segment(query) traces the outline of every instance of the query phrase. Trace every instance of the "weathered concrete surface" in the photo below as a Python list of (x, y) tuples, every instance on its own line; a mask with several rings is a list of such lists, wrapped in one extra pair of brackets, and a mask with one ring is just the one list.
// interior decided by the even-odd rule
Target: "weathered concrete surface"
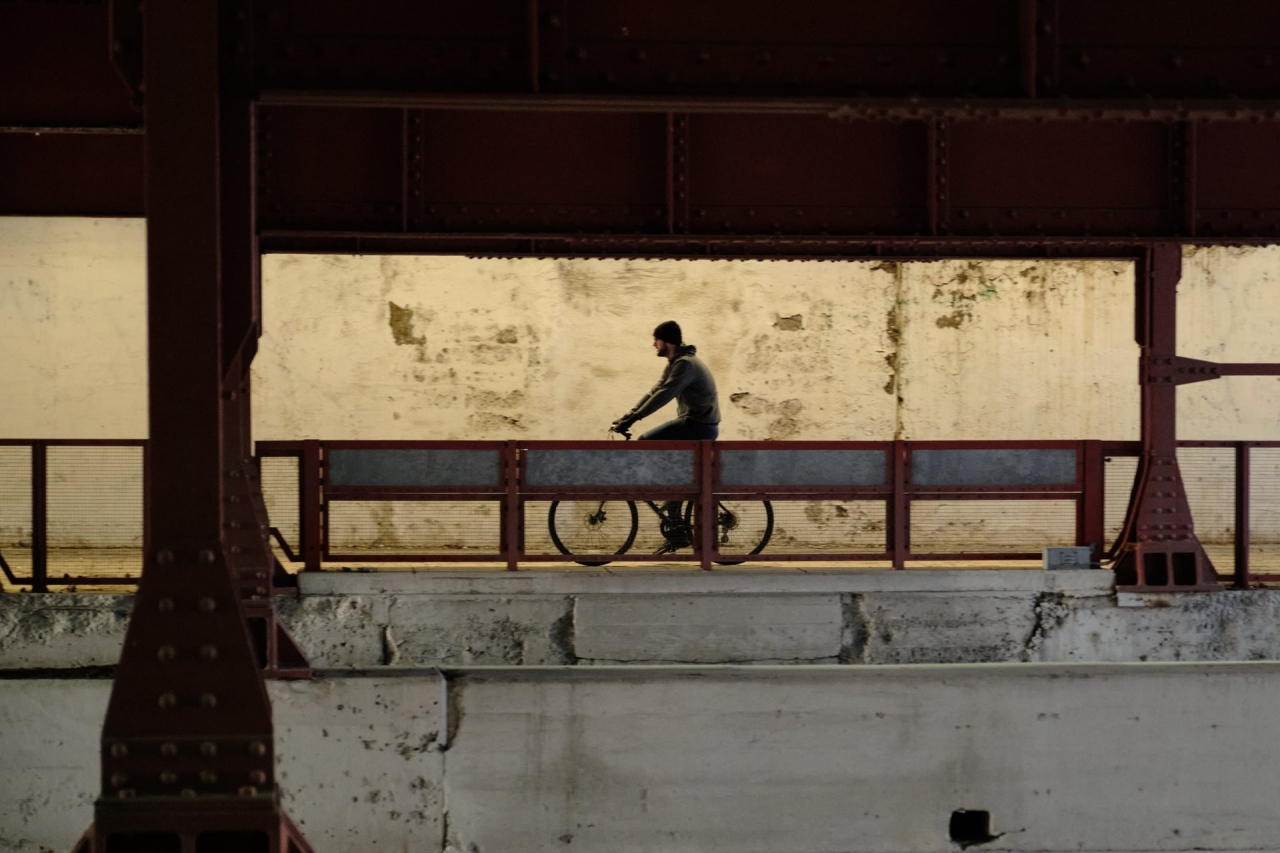
[(575, 615), (575, 653), (581, 662), (706, 663), (795, 661), (837, 663), (842, 649), (843, 611), (840, 595), (591, 595), (578, 597)]
[[(443, 813), (441, 733), (445, 731), (445, 684), (438, 674), (417, 671), (413, 678), (346, 678), (269, 684), (277, 732), (277, 774), (285, 806), (318, 851), (333, 853), (361, 850), (440, 850), (444, 832)], [(68, 851), (92, 819), (93, 802), (98, 792), (98, 740), (110, 689), (108, 680), (0, 680), (0, 832), (0, 851)]]
[[(1272, 789), (1280, 742), (1265, 736), (1280, 698), (1280, 664), (1246, 663), (815, 667), (513, 667), (452, 669), (447, 683), (431, 671), (404, 671), (398, 678), (352, 674), (270, 686), (277, 721), (279, 776), (287, 807), (319, 853), (365, 850), (476, 853), (564, 851), (706, 851), (710, 853), (953, 853), (947, 824), (954, 809), (989, 810), (995, 837), (983, 849), (998, 851), (1280, 851), (1280, 808)], [(65, 851), (88, 823), (98, 782), (96, 742), (109, 687), (106, 680), (7, 680), (0, 689), (0, 851)]]
[(631, 669), (465, 673), (454, 687), (462, 717), (444, 775), (452, 850), (682, 850), (776, 853), (780, 851), (953, 851), (947, 821), (956, 808), (989, 810), (996, 838), (983, 849), (1048, 851), (1276, 849), (1279, 809), (1268, 787), (1280, 747), (1258, 736), (1280, 694), (1280, 667), (1247, 665), (1153, 666), (912, 667), (695, 670)]
[[(390, 667), (639, 663), (834, 663), (853, 664), (1280, 660), (1280, 589), (1169, 596), (1128, 596), (1118, 603), (1107, 573), (1099, 571), (778, 572), (753, 570), (716, 572), (328, 573), (303, 576), (301, 597), (279, 596), (276, 609), (315, 667), (328, 670)], [(131, 600), (129, 596), (0, 594), (0, 670), (65, 669), (113, 665), (117, 660)]]
[(114, 665), (118, 660), (133, 600), (133, 595), (91, 594), (0, 594), (0, 669), (68, 669)]

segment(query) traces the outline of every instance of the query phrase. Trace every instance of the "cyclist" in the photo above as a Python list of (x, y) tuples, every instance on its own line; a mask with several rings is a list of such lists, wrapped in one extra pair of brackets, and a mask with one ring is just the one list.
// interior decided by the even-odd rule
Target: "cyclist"
[[(640, 436), (640, 440), (712, 440), (718, 437), (720, 416), (715, 381), (708, 367), (696, 355), (696, 346), (683, 344), (681, 327), (674, 321), (666, 321), (655, 327), (653, 346), (658, 357), (666, 358), (668, 363), (657, 384), (632, 410), (612, 424), (610, 430), (626, 435), (633, 423), (659, 410), (674, 398), (677, 402), (677, 417), (647, 431)], [(687, 529), (680, 516), (681, 501), (665, 501), (662, 508), (664, 544), (659, 553), (673, 551), (692, 543), (692, 531)]]
[(640, 440), (711, 440), (718, 437), (720, 417), (715, 381), (708, 367), (696, 356), (697, 348), (683, 343), (681, 327), (674, 321), (666, 321), (655, 327), (653, 346), (658, 357), (666, 358), (668, 363), (658, 383), (626, 414), (612, 424), (611, 431), (626, 433), (633, 423), (659, 410), (673, 398), (677, 400), (677, 417), (643, 433)]

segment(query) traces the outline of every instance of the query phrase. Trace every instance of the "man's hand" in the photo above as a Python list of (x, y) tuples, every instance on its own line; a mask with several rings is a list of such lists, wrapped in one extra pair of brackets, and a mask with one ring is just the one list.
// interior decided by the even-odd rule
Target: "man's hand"
[(610, 431), (625, 435), (629, 430), (633, 422), (624, 417), (613, 422), (610, 428)]

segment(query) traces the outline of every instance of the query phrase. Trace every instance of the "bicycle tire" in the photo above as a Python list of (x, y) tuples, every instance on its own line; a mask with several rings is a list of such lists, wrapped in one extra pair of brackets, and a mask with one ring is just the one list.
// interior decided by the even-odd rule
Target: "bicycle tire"
[[(763, 531), (758, 542), (746, 554), (751, 555), (760, 553), (767, 545), (771, 538), (774, 525), (774, 514), (771, 502), (767, 501), (734, 501), (735, 504), (743, 503), (758, 504), (762, 507), (764, 514)], [(730, 512), (722, 501), (717, 501), (717, 542), (723, 542), (725, 537), (721, 527), (725, 512)], [(745, 560), (729, 558), (714, 560), (717, 565), (733, 566), (742, 564)], [(686, 506), (684, 516), (685, 523), (691, 525), (694, 506), (694, 502), (689, 502)]]
[[(561, 535), (562, 530), (567, 538), (570, 527), (565, 524), (557, 525), (556, 519), (557, 511), (562, 505), (575, 505), (583, 503), (582, 501), (566, 501), (556, 500), (551, 503), (548, 513), (548, 531), (553, 543), (562, 554), (573, 556), (574, 552), (583, 553), (582, 549), (572, 539), (567, 545)], [(589, 501), (602, 506), (624, 504), (628, 508), (629, 527), (620, 545), (612, 554), (617, 555), (625, 553), (634, 543), (638, 531), (639, 523), (638, 512), (634, 501)], [(607, 565), (609, 561), (584, 561), (574, 560), (580, 565), (594, 567)]]

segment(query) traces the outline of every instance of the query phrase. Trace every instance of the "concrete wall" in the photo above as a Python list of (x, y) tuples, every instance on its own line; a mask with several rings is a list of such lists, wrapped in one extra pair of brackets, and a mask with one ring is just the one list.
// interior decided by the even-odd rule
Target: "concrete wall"
[[(276, 598), (276, 610), (314, 666), (321, 669), (484, 665), (733, 664), (816, 664), (889, 665), (915, 663), (1091, 662), (1280, 660), (1280, 590), (1230, 591), (1212, 595), (1114, 596), (1110, 573), (1098, 571), (912, 571), (906, 572), (804, 573), (747, 572), (594, 574), (574, 573), (323, 574), (302, 576), (303, 596)], [(112, 666), (117, 662), (133, 597), (105, 595), (0, 595), (0, 671), (79, 670)]]
[[(441, 257), (272, 255), (264, 259), (264, 339), (254, 370), (257, 438), (596, 438), (647, 389), (662, 367), (649, 348), (649, 332), (660, 319), (678, 316), (718, 376), (728, 439), (1135, 438), (1138, 421), (1131, 267), (1119, 262), (958, 261), (929, 263), (493, 260)], [(0, 338), (7, 368), (0, 382), (0, 437), (145, 437), (145, 225), (140, 219), (2, 218), (0, 227)], [(1269, 318), (1279, 313), (1280, 247), (1186, 249), (1179, 329), (1185, 354), (1214, 359), (1280, 360)], [(66, 520), (58, 548), (136, 548), (141, 494), (132, 468), (101, 465), (82, 476), (68, 468), (66, 508), (54, 501), (52, 517)], [(1280, 379), (1237, 377), (1180, 388), (1180, 435), (1198, 438), (1280, 438)], [(0, 451), (0, 547), (22, 568), (22, 543), (31, 538), (22, 453)], [(1212, 469), (1186, 477), (1194, 490), (1199, 476), (1212, 497), (1197, 508), (1200, 529), (1226, 542), (1231, 489)], [(384, 506), (351, 516), (348, 527), (391, 532), (371, 544), (383, 547), (416, 524), (408, 509)], [(1280, 489), (1259, 488), (1255, 534), (1280, 542)], [(800, 540), (832, 540), (831, 518), (809, 531), (799, 516), (786, 525)], [(131, 507), (128, 519), (75, 504), (93, 489), (110, 497), (94, 506)], [(1259, 484), (1280, 481), (1280, 453), (1259, 454)], [(433, 520), (446, 539), (462, 541), (443, 519)], [(1033, 523), (994, 512), (1012, 526)]]
[[(1280, 849), (1275, 827), (1280, 814), (1271, 786), (1280, 746), (1266, 735), (1280, 692), (1277, 664), (1149, 665), (741, 668), (462, 669), (446, 674), (407, 670), (396, 677), (336, 677), (269, 685), (276, 716), (278, 772), (284, 803), (318, 853), (366, 850), (483, 853), (559, 851), (731, 851), (735, 853), (938, 853), (959, 849), (949, 836), (950, 815), (959, 809), (989, 811), (992, 837), (983, 849), (1002, 851), (1256, 851)], [(105, 681), (6, 680), (0, 703), (0, 851), (67, 850), (88, 823), (97, 786), (97, 738), (109, 687)]]
[(597, 438), (648, 389), (663, 366), (652, 357), (650, 330), (662, 319), (676, 317), (717, 376), (727, 439), (1046, 438), (1135, 437), (1137, 420), (1130, 265), (1118, 262), (825, 263), (688, 261), (498, 260), (445, 257), (268, 256), (264, 262), (266, 333), (255, 369), (257, 435), (261, 438)]

